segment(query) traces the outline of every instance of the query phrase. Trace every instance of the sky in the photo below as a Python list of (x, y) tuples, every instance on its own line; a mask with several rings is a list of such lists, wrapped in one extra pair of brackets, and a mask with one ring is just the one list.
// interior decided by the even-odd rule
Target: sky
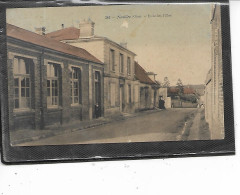
[(31, 8), (15, 8), (7, 9), (7, 22), (17, 26), (34, 32), (36, 27), (46, 27), (46, 33), (61, 29), (61, 23), (66, 27), (74, 26), (78, 27), (79, 22), (90, 18), (95, 24), (95, 35), (106, 37), (118, 43), (123, 42), (127, 42), (127, 48), (137, 54), (136, 61), (148, 72), (153, 72), (157, 74), (157, 80), (162, 82), (164, 77), (168, 77), (171, 85), (175, 85), (180, 77), (184, 85), (191, 84), (204, 84), (207, 73), (211, 66), (211, 4), (155, 4), (153, 5), (124, 5), (71, 7)]

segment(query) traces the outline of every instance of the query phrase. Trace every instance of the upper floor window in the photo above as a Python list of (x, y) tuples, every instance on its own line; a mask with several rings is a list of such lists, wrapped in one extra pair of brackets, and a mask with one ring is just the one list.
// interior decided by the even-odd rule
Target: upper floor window
[(48, 63), (47, 66), (47, 105), (50, 106), (58, 106), (59, 104), (59, 85), (60, 69), (60, 65), (58, 64), (52, 63)]
[(81, 69), (76, 67), (71, 67), (70, 79), (71, 89), (71, 96), (72, 104), (80, 104), (81, 102)]
[(110, 64), (112, 71), (115, 71), (115, 51), (112, 49), (110, 49)]
[(131, 73), (131, 60), (129, 56), (127, 59), (127, 72), (129, 76)]
[(120, 74), (121, 73), (123, 73), (124, 67), (124, 59), (123, 54), (120, 53), (119, 58)]
[(27, 108), (31, 108), (31, 84), (30, 65), (29, 60), (28, 60), (24, 58), (16, 57), (18, 58), (14, 58), (13, 68), (14, 78), (14, 108), (16, 109)]

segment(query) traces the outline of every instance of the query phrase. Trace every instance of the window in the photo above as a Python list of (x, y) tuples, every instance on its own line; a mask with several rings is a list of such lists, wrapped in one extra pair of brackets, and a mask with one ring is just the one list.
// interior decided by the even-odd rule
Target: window
[(59, 104), (59, 80), (60, 70), (60, 66), (59, 64), (49, 63), (47, 65), (47, 105), (50, 106), (58, 106)]
[(127, 59), (127, 72), (129, 76), (131, 73), (131, 60), (129, 56)]
[(131, 93), (131, 85), (129, 83), (128, 88), (128, 102), (131, 103), (132, 102)]
[(110, 65), (112, 69), (112, 71), (115, 71), (115, 51), (111, 49), (110, 50)]
[(80, 68), (72, 67), (71, 68), (70, 78), (71, 96), (72, 104), (80, 104), (81, 102), (81, 70)]
[(13, 70), (14, 76), (14, 108), (16, 109), (27, 108), (31, 108), (31, 97), (30, 70), (30, 65), (26, 59), (22, 58), (14, 58)]
[(115, 100), (116, 102), (115, 98), (115, 94), (116, 90), (115, 87), (115, 83), (110, 83), (110, 103), (111, 107), (114, 107), (115, 105)]
[(124, 67), (124, 59), (123, 54), (120, 53), (119, 59), (120, 73), (123, 73)]

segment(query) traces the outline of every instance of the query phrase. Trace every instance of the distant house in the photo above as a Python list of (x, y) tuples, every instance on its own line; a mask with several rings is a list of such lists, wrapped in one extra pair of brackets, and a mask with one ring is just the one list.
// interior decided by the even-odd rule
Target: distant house
[(103, 105), (103, 63), (84, 49), (78, 48), (26, 30), (7, 23), (7, 47), (8, 65), (9, 116), (10, 130), (21, 129), (43, 129), (46, 125), (61, 124), (76, 121), (87, 120), (98, 117), (102, 115), (103, 109), (99, 109), (95, 107), (96, 104)]
[(140, 96), (139, 108), (140, 110), (145, 109), (151, 109), (155, 107), (158, 107), (159, 95), (159, 91), (160, 85), (156, 81), (151, 79), (148, 75), (148, 74), (143, 68), (143, 67), (138, 64), (139, 63), (135, 61), (135, 76), (136, 78), (139, 82), (139, 98)]
[(195, 89), (191, 88), (188, 88), (184, 87), (183, 94), (196, 94), (196, 93)]
[(168, 97), (172, 98), (171, 99), (171, 107), (183, 107), (188, 108), (188, 107), (192, 108), (193, 107), (197, 107), (198, 103), (200, 97), (198, 93), (197, 93), (194, 85), (191, 86), (187, 85), (188, 86), (183, 86), (183, 93), (181, 94), (179, 94), (179, 88), (177, 87), (169, 87), (168, 90)]
[(175, 87), (168, 87), (167, 90), (167, 95), (170, 97), (174, 97), (179, 95), (179, 89)]
[(110, 116), (119, 114), (123, 112), (133, 112), (137, 109), (138, 99), (137, 95), (138, 93), (138, 85), (134, 75), (135, 70), (134, 61), (136, 54), (127, 48), (127, 44), (123, 43), (119, 44), (105, 37), (94, 35), (94, 29), (95, 23), (89, 19), (88, 21), (83, 21), (79, 24), (79, 28), (71, 27), (69, 28), (65, 28), (46, 34), (46, 36), (68, 44), (77, 47), (84, 48), (90, 53), (95, 56), (104, 63), (104, 116)]
[[(175, 87), (169, 87), (168, 90), (168, 96), (178, 96), (179, 94), (179, 88)], [(196, 94), (196, 90), (194, 88), (186, 87), (184, 85), (183, 94), (187, 95), (192, 94)]]

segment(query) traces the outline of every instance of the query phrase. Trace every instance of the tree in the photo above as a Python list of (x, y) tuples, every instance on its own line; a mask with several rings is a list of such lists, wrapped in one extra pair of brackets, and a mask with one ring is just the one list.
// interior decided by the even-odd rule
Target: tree
[(162, 84), (163, 87), (166, 88), (170, 87), (170, 82), (168, 78), (169, 77), (164, 77), (164, 80)]
[(179, 91), (178, 92), (180, 96), (183, 95), (184, 91), (184, 87), (182, 82), (180, 78), (179, 78), (176, 85)]
[(178, 89), (178, 93), (180, 100), (180, 104), (182, 108), (182, 100), (184, 92), (184, 87), (182, 82), (180, 78), (179, 78), (177, 82), (176, 86)]

